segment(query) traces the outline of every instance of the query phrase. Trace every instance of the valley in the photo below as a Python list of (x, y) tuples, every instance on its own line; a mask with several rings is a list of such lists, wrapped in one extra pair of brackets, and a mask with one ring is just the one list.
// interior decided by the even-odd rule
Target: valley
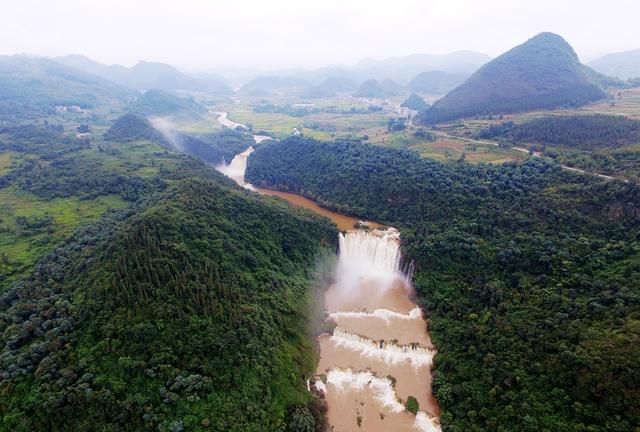
[(318, 338), (320, 356), (316, 374), (308, 383), (328, 401), (328, 421), (334, 431), (348, 431), (356, 427), (374, 432), (394, 429), (436, 432), (441, 430), (438, 423), (439, 408), (431, 390), (431, 369), (436, 351), (429, 337), (421, 309), (411, 302), (411, 265), (402, 271), (399, 231), (370, 222), (365, 222), (324, 209), (299, 195), (255, 188), (244, 180), (247, 162), (254, 149), (250, 148), (236, 155), (230, 164), (217, 168), (243, 187), (267, 195), (283, 198), (295, 206), (304, 207), (332, 220), (342, 232), (339, 235), (339, 256), (334, 283), (324, 288), (327, 320), (336, 325), (332, 334), (321, 334)]
[[(555, 33), (538, 33), (523, 41), (511, 35), (493, 57), (472, 51), (402, 55), (318, 68), (186, 70), (152, 60), (110, 65), (79, 55), (0, 55), (0, 431), (317, 432), (456, 432), (509, 431), (626, 432), (640, 429), (640, 98), (633, 50), (584, 64), (567, 40)], [(193, 34), (217, 30), (207, 24), (214, 14), (204, 14)], [(275, 30), (265, 27), (262, 41), (269, 48)], [(292, 56), (301, 61), (314, 52), (311, 45)], [(200, 60), (224, 54), (210, 48)]]

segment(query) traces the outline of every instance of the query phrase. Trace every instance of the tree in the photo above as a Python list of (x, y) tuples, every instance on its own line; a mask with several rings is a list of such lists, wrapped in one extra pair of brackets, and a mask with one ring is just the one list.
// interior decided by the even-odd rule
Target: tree
[(405, 405), (406, 409), (416, 415), (419, 410), (419, 403), (415, 397), (413, 396), (409, 396)]
[(315, 420), (313, 416), (306, 407), (300, 407), (296, 408), (292, 415), (292, 418), (288, 426), (288, 432), (314, 432), (315, 426)]

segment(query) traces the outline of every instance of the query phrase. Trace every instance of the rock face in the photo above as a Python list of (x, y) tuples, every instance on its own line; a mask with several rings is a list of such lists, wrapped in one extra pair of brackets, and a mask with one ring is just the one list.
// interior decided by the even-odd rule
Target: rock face
[(607, 96), (593, 78), (594, 73), (581, 63), (571, 46), (561, 37), (552, 33), (541, 33), (486, 64), (464, 82), (435, 104), (421, 116), (423, 123), (434, 123), (479, 115), (499, 114), (525, 111), (535, 109), (544, 109), (568, 106), (579, 106)]

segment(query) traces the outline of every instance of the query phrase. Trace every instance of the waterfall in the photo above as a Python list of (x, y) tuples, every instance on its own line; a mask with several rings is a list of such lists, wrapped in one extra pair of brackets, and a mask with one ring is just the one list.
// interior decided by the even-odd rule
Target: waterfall
[(364, 356), (391, 364), (396, 364), (402, 362), (408, 362), (417, 367), (431, 366), (435, 350), (423, 347), (416, 344), (410, 345), (399, 345), (389, 342), (374, 340), (370, 338), (366, 338), (339, 328), (336, 328), (330, 340), (337, 345), (359, 353)]
[(244, 182), (244, 177), (247, 166), (248, 157), (255, 150), (251, 145), (248, 149), (234, 156), (230, 164), (224, 163), (215, 168), (230, 178), (240, 185), (249, 188), (252, 186)]
[(386, 290), (396, 281), (404, 277), (401, 268), (401, 259), (399, 233), (395, 228), (389, 228), (385, 230), (373, 230), (369, 231), (359, 230), (339, 234), (339, 259), (337, 273), (337, 283), (344, 293), (360, 288), (366, 281), (375, 282), (376, 288), (380, 291)]
[(418, 307), (416, 307), (407, 314), (400, 313), (386, 309), (376, 309), (372, 312), (354, 312), (350, 311), (344, 312), (336, 312), (329, 314), (329, 318), (335, 320), (342, 318), (356, 318), (363, 319), (376, 318), (384, 320), (387, 323), (394, 319), (401, 320), (422, 320), (422, 310)]
[(361, 391), (365, 388), (371, 389), (382, 406), (390, 408), (394, 412), (402, 412), (405, 408), (398, 400), (395, 393), (392, 382), (387, 378), (381, 378), (377, 377), (368, 371), (364, 372), (354, 372), (349, 369), (345, 370), (333, 369), (327, 373), (327, 383), (330, 384), (343, 391), (348, 388), (355, 390)]
[(393, 274), (399, 270), (400, 260), (399, 235), (398, 231), (392, 227), (386, 230), (381, 230), (365, 231), (361, 230), (348, 232), (345, 234), (340, 233), (339, 237), (340, 253), (340, 262), (344, 265), (353, 268), (361, 268), (364, 270), (372, 270), (379, 274)]
[[(327, 373), (327, 383), (342, 391), (349, 389), (357, 391), (362, 391), (365, 389), (369, 389), (382, 406), (389, 408), (392, 412), (399, 413), (404, 411), (405, 407), (399, 401), (392, 383), (388, 378), (380, 378), (368, 371), (362, 372), (355, 372), (350, 369), (345, 370), (333, 369)], [(413, 426), (414, 429), (421, 432), (442, 432), (437, 420), (423, 411), (419, 411), (416, 415), (415, 422)], [(323, 390), (326, 392), (326, 385)]]
[[(436, 350), (432, 348), (427, 334), (415, 332), (426, 331), (421, 309), (410, 301), (412, 266), (402, 267), (399, 230), (392, 228), (381, 230), (355, 230), (339, 234), (339, 254), (335, 282), (327, 291), (325, 299), (329, 313), (328, 318), (337, 324), (331, 335), (320, 340), (321, 356), (317, 374), (326, 374), (326, 386), (318, 385), (327, 396), (329, 403), (329, 419), (333, 418), (344, 427), (343, 420), (351, 413), (358, 415), (364, 397), (372, 396), (380, 408), (385, 408), (385, 412), (394, 430), (432, 432), (440, 432), (437, 405), (429, 400), (430, 372)], [(414, 420), (406, 419), (407, 411), (401, 398), (416, 397), (422, 410), (416, 414)], [(368, 420), (372, 426), (378, 420)], [(406, 345), (399, 344), (398, 340), (405, 341)], [(348, 364), (349, 369), (340, 369)]]

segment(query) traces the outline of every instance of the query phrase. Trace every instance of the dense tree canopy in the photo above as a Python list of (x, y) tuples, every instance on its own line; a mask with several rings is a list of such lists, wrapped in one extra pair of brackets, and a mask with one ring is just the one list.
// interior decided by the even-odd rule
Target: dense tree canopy
[(458, 164), (448, 165), (422, 160), (411, 153), (353, 143), (324, 143), (298, 137), (258, 149), (250, 160), (246, 178), (253, 183), (301, 193), (328, 207), (402, 228), (404, 257), (415, 261), (417, 272), (415, 278), (416, 296), (431, 317), (430, 331), (438, 349), (434, 389), (443, 410), (442, 419), (445, 431), (630, 431), (640, 425), (640, 379), (634, 365), (640, 356), (639, 341), (640, 199), (640, 189), (633, 185), (568, 173), (552, 163), (536, 158), (519, 165), (494, 166)]
[[(32, 275), (0, 293), (0, 430), (147, 430), (276, 431), (317, 429), (320, 409), (303, 384), (315, 365), (315, 354), (308, 335), (310, 272), (320, 251), (335, 248), (335, 228), (330, 222), (276, 200), (248, 192), (201, 162), (163, 150), (147, 141), (103, 142), (95, 148), (37, 128), (4, 130), (6, 145), (29, 154), (31, 158), (19, 163), (5, 175), (4, 188), (32, 194), (47, 203), (73, 196), (88, 201), (96, 196), (119, 193), (132, 204), (123, 210), (107, 213), (100, 221), (77, 232), (40, 260)], [(52, 216), (37, 219), (22, 217), (15, 222), (23, 234), (51, 228)], [(221, 134), (204, 138), (213, 150), (225, 152), (234, 147)], [(18, 148), (14, 136), (23, 137)]]

